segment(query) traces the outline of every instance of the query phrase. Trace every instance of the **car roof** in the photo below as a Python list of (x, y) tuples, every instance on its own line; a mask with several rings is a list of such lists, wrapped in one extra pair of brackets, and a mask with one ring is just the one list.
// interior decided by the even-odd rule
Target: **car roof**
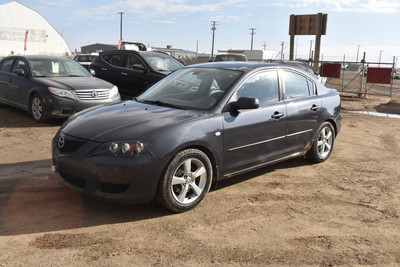
[(266, 67), (272, 67), (283, 66), (282, 64), (272, 63), (255, 62), (243, 61), (227, 61), (223, 62), (213, 62), (197, 64), (188, 66), (189, 67), (211, 68), (218, 68), (225, 69), (246, 71), (250, 71), (257, 68)]
[(123, 53), (127, 53), (144, 54), (161, 54), (168, 55), (167, 53), (155, 51), (146, 51), (128, 50), (107, 50), (100, 52), (100, 54), (113, 53), (111, 54)]
[(311, 78), (315, 80), (316, 77), (308, 71), (303, 68), (302, 67), (290, 64), (286, 64), (281, 62), (268, 63), (262, 62), (240, 61), (225, 61), (223, 62), (213, 62), (203, 63), (186, 66), (186, 68), (216, 68), (221, 69), (241, 71), (245, 73), (250, 72), (257, 69), (272, 68), (280, 68), (291, 69), (302, 73)]
[(44, 59), (53, 60), (51, 59), (58, 60), (71, 60), (71, 59), (64, 57), (53, 56), (43, 55), (13, 55), (6, 58), (24, 58), (29, 60), (29, 59), (33, 60), (38, 59), (36, 60)]

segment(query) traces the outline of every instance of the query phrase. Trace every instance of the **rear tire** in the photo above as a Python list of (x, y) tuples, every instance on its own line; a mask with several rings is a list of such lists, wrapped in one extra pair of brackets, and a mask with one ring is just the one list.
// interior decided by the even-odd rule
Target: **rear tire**
[(159, 183), (156, 198), (159, 203), (168, 209), (175, 212), (184, 212), (192, 209), (198, 205), (205, 197), (209, 190), (211, 185), (213, 175), (211, 162), (205, 153), (197, 149), (187, 149), (178, 153), (168, 165)]
[(312, 146), (310, 150), (306, 153), (305, 158), (313, 162), (319, 163), (323, 162), (327, 160), (331, 154), (334, 146), (335, 136), (335, 131), (331, 123), (327, 122), (323, 122), (318, 129)]

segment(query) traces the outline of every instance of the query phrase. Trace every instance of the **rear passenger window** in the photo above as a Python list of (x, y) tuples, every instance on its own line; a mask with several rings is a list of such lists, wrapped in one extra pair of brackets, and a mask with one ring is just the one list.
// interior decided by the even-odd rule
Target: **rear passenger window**
[(4, 60), (3, 60), (0, 66), (0, 71), (9, 72), (11, 72), (12, 62), (13, 64), (14, 59), (6, 59)]
[[(282, 73), (285, 85), (286, 93), (286, 99), (295, 99), (305, 97), (307, 97), (314, 94), (313, 92), (314, 88), (308, 88), (311, 87), (309, 81), (306, 77), (301, 75), (294, 72), (288, 71), (283, 70)], [(309, 92), (311, 91), (312, 93)]]
[(126, 65), (126, 61), (127, 55), (125, 54), (111, 54), (107, 55), (103, 55), (103, 59), (112, 65), (121, 67), (125, 67)]

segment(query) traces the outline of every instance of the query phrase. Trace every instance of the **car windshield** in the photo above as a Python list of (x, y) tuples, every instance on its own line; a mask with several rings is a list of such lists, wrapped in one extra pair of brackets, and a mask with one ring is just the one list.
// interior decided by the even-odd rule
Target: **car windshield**
[(154, 71), (169, 71), (171, 72), (183, 67), (184, 65), (174, 58), (168, 55), (167, 55), (160, 53), (153, 53), (149, 54), (143, 53), (142, 56)]
[(28, 60), (32, 69), (33, 77), (91, 77), (90, 73), (78, 63), (74, 61), (65, 59), (58, 59), (53, 58), (49, 59), (30, 59)]
[(207, 110), (214, 106), (222, 97), (239, 77), (242, 73), (241, 71), (227, 70), (208, 68), (187, 68), (176, 71), (162, 80), (136, 99), (140, 102), (153, 103), (157, 105), (162, 105), (171, 106), (184, 109), (188, 109)]

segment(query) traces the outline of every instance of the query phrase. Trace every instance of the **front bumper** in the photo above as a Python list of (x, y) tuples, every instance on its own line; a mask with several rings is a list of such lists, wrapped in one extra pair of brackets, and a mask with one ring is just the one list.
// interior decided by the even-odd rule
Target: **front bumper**
[(121, 101), (120, 95), (118, 95), (112, 99), (103, 100), (87, 101), (82, 101), (50, 95), (44, 99), (44, 110), (47, 116), (54, 118), (66, 118), (79, 111), (95, 106), (104, 104), (108, 104), (117, 103)]
[[(166, 160), (156, 158), (150, 151), (144, 151), (136, 156), (122, 157), (114, 157), (94, 156), (93, 153), (100, 144), (100, 143), (65, 136), (65, 146), (61, 150), (58, 145), (59, 132), (53, 140), (52, 144), (53, 162), (53, 169), (61, 181), (78, 192), (98, 199), (121, 204), (129, 204), (150, 202), (154, 198), (159, 180), (167, 163)], [(68, 141), (72, 143), (71, 148), (64, 149)]]

